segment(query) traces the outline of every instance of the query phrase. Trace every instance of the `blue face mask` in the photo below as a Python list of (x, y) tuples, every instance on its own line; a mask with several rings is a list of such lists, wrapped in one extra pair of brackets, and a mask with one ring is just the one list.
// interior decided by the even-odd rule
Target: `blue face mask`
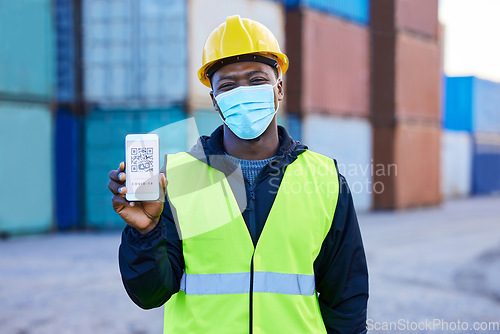
[(277, 84), (273, 86), (268, 84), (249, 86), (240, 86), (229, 91), (220, 94), (215, 97), (220, 110), (225, 119), (223, 121), (235, 135), (242, 139), (253, 139), (261, 135), (267, 129), (278, 109), (275, 109), (274, 100), (274, 88)]

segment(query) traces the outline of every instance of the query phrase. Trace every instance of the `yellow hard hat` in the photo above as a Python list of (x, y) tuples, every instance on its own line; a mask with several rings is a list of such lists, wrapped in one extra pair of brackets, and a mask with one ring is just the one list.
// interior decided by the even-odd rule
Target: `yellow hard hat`
[(251, 55), (251, 57), (245, 56), (240, 60), (254, 60), (268, 63), (277, 62), (283, 75), (288, 69), (288, 59), (286, 55), (281, 52), (277, 39), (270, 30), (261, 23), (235, 15), (228, 17), (225, 23), (223, 23), (210, 34), (205, 43), (203, 50), (203, 64), (198, 73), (199, 80), (206, 86), (210, 88), (210, 79), (207, 73), (212, 66), (219, 62), (219, 68), (224, 65), (224, 59), (238, 56)]

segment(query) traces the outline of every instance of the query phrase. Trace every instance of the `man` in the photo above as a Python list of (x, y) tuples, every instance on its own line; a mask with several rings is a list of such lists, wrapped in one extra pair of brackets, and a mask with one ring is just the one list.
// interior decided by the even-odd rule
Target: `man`
[(109, 173), (110, 181), (108, 186), (113, 193), (113, 207), (128, 225), (124, 229), (119, 254), (120, 268), (124, 285), (131, 299), (142, 308), (148, 309), (165, 305), (164, 333), (365, 333), (368, 279), (365, 256), (352, 198), (345, 179), (338, 174), (335, 161), (307, 149), (305, 145), (292, 139), (284, 128), (276, 124), (276, 111), (284, 96), (282, 77), (288, 69), (288, 59), (280, 50), (276, 39), (268, 29), (258, 22), (233, 16), (214, 30), (205, 43), (202, 68), (198, 72), (201, 82), (212, 89), (210, 93), (214, 106), (224, 123), (209, 136), (203, 136), (189, 152), (167, 156), (160, 183), (166, 193), (165, 202), (126, 202), (124, 163)]

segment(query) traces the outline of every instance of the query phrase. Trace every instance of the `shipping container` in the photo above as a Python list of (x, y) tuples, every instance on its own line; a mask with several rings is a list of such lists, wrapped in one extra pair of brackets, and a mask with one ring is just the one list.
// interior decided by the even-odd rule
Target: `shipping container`
[(320, 11), (353, 21), (359, 24), (366, 25), (369, 23), (370, 17), (370, 0), (348, 0), (350, 1), (342, 0), (281, 0), (290, 8), (304, 7)]
[(346, 179), (349, 185), (357, 212), (370, 211), (373, 191), (376, 190), (372, 181), (373, 170), (372, 149), (372, 130), (369, 121), (358, 118), (344, 118), (327, 115), (308, 114), (303, 119), (302, 125), (303, 133), (303, 141), (311, 150), (332, 158), (336, 159), (338, 170)]
[(500, 134), (500, 83), (485, 80), (475, 77), (467, 76), (469, 77), (446, 77), (446, 98), (443, 110), (444, 128), (452, 130), (460, 130), (478, 133), (495, 133)]
[(197, 110), (191, 115), (195, 118), (197, 129), (197, 134), (192, 135), (203, 135), (210, 136), (214, 130), (218, 127), (223, 124), (222, 120), (217, 111), (213, 110)]
[(286, 53), (285, 46), (285, 21), (284, 8), (281, 3), (264, 0), (244, 0), (238, 1), (216, 0), (191, 0), (188, 7), (189, 15), (188, 26), (189, 36), (189, 69), (188, 73), (189, 79), (189, 109), (192, 111), (199, 109), (213, 109), (212, 101), (209, 95), (210, 89), (203, 85), (198, 79), (197, 72), (202, 65), (202, 53), (204, 44), (210, 33), (220, 25), (225, 22), (228, 16), (239, 15), (243, 18), (249, 18), (257, 21), (269, 28), (276, 37), (282, 51)]
[(304, 112), (354, 116), (368, 117), (370, 112), (370, 34), (368, 29), (326, 14), (307, 9), (287, 12), (287, 47), (290, 65), (286, 90), (288, 97), (288, 112), (296, 114), (300, 114)]
[(473, 153), (473, 193), (478, 195), (487, 194), (500, 194), (500, 134), (475, 134), (473, 137), (474, 146)]
[(374, 125), (373, 129), (374, 135), (373, 156), (375, 169), (374, 178), (374, 186), (377, 190), (374, 194), (374, 209), (402, 209), (439, 204), (441, 200), (440, 178), (441, 148), (441, 130), (439, 125), (400, 122), (394, 126)]
[(54, 35), (52, 19), (52, 2), (48, 0), (31, 1), (27, 0), (17, 0), (15, 1), (2, 1), (0, 7), (0, 96), (16, 99), (47, 102), (53, 97), (55, 89), (55, 58)]
[[(442, 65), (441, 67), (442, 47), (439, 40), (434, 39), (408, 32), (397, 28), (394, 23), (397, 15), (396, 4), (403, 6), (403, 2), (397, 2), (393, 0), (377, 1), (372, 2), (371, 21), (371, 99), (372, 119), (375, 124), (382, 126), (390, 126), (400, 121), (421, 122), (431, 124), (437, 124), (441, 118)], [(437, 13), (434, 13), (428, 20), (437, 20)], [(432, 15), (426, 9), (427, 15)]]
[(0, 105), (0, 139), (2, 143), (0, 147), (0, 183), (2, 187), (0, 194), (0, 234), (8, 235), (46, 232), (51, 230), (53, 222), (53, 186), (54, 182), (53, 167), (53, 150), (52, 145), (53, 125), (51, 113), (47, 104), (12, 102), (2, 101)]
[(396, 11), (395, 20), (395, 24), (398, 29), (415, 33), (436, 40), (438, 36), (439, 23), (438, 18), (438, 0), (395, 0)]
[(123, 105), (139, 102), (144, 105), (158, 106), (173, 104), (182, 104), (187, 95), (187, 41), (186, 2), (181, 0), (119, 0), (113, 1), (83, 0), (83, 56), (85, 97), (88, 101), (104, 105)]
[(58, 108), (55, 120), (54, 148), (55, 152), (55, 173), (56, 177), (55, 192), (55, 215), (58, 229), (63, 230), (72, 229), (80, 227), (83, 222), (81, 213), (82, 193), (80, 185), (82, 184), (82, 172), (81, 168), (83, 160), (82, 158), (81, 133), (81, 119), (71, 113), (70, 110), (63, 108)]
[(169, 107), (171, 108), (139, 109), (93, 109), (88, 115), (85, 121), (85, 161), (82, 165), (85, 169), (85, 211), (86, 223), (88, 227), (101, 229), (106, 228), (118, 228), (123, 227), (124, 223), (118, 214), (112, 209), (111, 202), (112, 195), (107, 187), (109, 181), (108, 174), (110, 170), (118, 168), (119, 163), (125, 159), (124, 147), (125, 143), (125, 136), (130, 133), (147, 133), (151, 132), (158, 133), (160, 138), (160, 164), (164, 162), (164, 154), (176, 153), (187, 149), (187, 129), (184, 112), (181, 108)]
[(470, 134), (464, 131), (451, 131), (447, 130), (442, 132), (441, 145), (441, 188), (443, 197), (447, 199), (465, 197), (469, 195), (471, 191), (472, 173), (472, 140)]
[(441, 55), (441, 48), (439, 44), (433, 41), (427, 40), (403, 33), (399, 33), (396, 39), (395, 85), (396, 113), (397, 118), (404, 120), (408, 120), (440, 122), (441, 114), (441, 90), (442, 78)]
[(55, 10), (56, 41), (57, 71), (57, 99), (59, 102), (68, 103), (75, 101), (75, 87), (76, 82), (75, 71), (76, 60), (75, 53), (75, 37), (74, 2), (70, 0), (55, 0), (54, 4)]

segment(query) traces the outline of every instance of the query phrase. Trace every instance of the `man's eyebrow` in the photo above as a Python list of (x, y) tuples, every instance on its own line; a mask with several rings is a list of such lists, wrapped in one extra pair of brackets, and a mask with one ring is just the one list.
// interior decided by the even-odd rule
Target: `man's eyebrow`
[(267, 72), (260, 70), (254, 70), (250, 72), (246, 75), (249, 77), (255, 74), (265, 74), (267, 77), (268, 73)]
[(225, 79), (233, 80), (236, 78), (232, 75), (228, 75), (223, 77), (222, 77), (218, 79), (218, 81), (227, 80)]
[[(267, 77), (268, 73), (267, 72), (260, 70), (253, 70), (244, 74), (248, 77), (249, 77), (256, 74), (265, 74)], [(227, 79), (231, 80), (235, 80), (235, 76), (233, 75), (229, 75), (222, 77), (218, 79), (218, 81), (227, 80)]]

